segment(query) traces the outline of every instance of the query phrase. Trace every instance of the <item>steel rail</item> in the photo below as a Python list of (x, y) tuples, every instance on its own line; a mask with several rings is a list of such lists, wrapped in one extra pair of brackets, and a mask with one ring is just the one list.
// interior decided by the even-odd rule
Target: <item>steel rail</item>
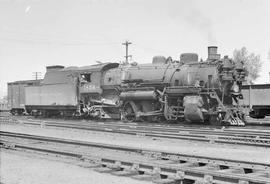
[[(196, 155), (193, 156), (168, 152), (151, 150), (144, 149), (131, 147), (129, 146), (121, 146), (109, 144), (100, 143), (85, 141), (80, 141), (76, 140), (59, 138), (46, 136), (41, 136), (29, 134), (17, 133), (12, 132), (0, 131), (0, 136), (21, 138), (34, 140), (52, 142), (59, 143), (76, 145), (83, 146), (88, 146), (102, 148), (117, 150), (122, 151), (126, 151), (140, 153), (157, 153), (158, 155), (162, 155), (163, 158), (168, 157), (178, 158), (185, 157), (189, 157), (189, 159), (193, 158), (200, 159), (215, 160), (213, 161), (217, 162), (220, 160), (224, 162), (235, 162), (239, 165), (239, 161), (224, 159), (214, 159), (210, 157), (200, 156), (202, 157), (194, 156)], [(251, 168), (257, 167), (254, 165), (263, 165), (263, 167), (260, 167), (260, 169), (264, 168), (268, 170), (270, 170), (270, 164), (251, 162), (243, 162), (242, 160), (241, 164), (242, 163), (248, 164), (252, 166)]]
[[(105, 123), (101, 122), (95, 122), (95, 121), (90, 123), (86, 122), (87, 123), (79, 122), (79, 123), (85, 125), (92, 125), (96, 124), (99, 126), (104, 125), (102, 126), (106, 126), (125, 127), (146, 129), (148, 128), (160, 130), (160, 129), (168, 131), (176, 132), (183, 131), (192, 131), (198, 133), (209, 133), (210, 130), (215, 131), (219, 134), (233, 134), (241, 136), (241, 135), (246, 136), (249, 134), (254, 137), (257, 136), (270, 138), (270, 128), (269, 131), (261, 130), (248, 130), (240, 129), (242, 130), (237, 129), (233, 129), (229, 128), (230, 129), (224, 128), (226, 129), (220, 129), (221, 127), (218, 128), (199, 126), (200, 125), (195, 126), (191, 126), (175, 125), (169, 124), (157, 125), (149, 123), (145, 125), (143, 123), (143, 125), (139, 123), (126, 123), (120, 122), (114, 123), (116, 122), (110, 122), (110, 121)], [(48, 121), (34, 120), (36, 122), (38, 121), (47, 123), (51, 123), (53, 122)], [(77, 125), (78, 123), (66, 123), (65, 121), (65, 124), (72, 124)], [(61, 124), (62, 123), (56, 122), (52, 123), (57, 123)]]
[(104, 124), (92, 125), (94, 124), (85, 125), (73, 124), (69, 124), (50, 122), (37, 123), (35, 122), (24, 122), (24, 124), (37, 125), (47, 126), (49, 127), (68, 128), (86, 130), (94, 131), (111, 132), (124, 134), (135, 135), (141, 135), (145, 136), (162, 138), (177, 139), (197, 141), (210, 142), (229, 144), (234, 144), (250, 146), (270, 147), (270, 137), (254, 135), (244, 135), (223, 133), (222, 131), (216, 131), (210, 130), (203, 132), (203, 133), (197, 130), (185, 131), (182, 130), (167, 132), (166, 129), (162, 131), (157, 131), (150, 127), (143, 129), (139, 129), (135, 127), (130, 127), (128, 126), (124, 128), (120, 128), (115, 125), (108, 126)]
[[(259, 137), (257, 136), (268, 138), (270, 138), (270, 128), (267, 132), (265, 129), (261, 130), (253, 130), (255, 129), (250, 130), (238, 129), (227, 128), (223, 129), (222, 127), (215, 128), (217, 127), (210, 127), (206, 125), (193, 125), (195, 126), (189, 125), (181, 125), (167, 124), (137, 123), (125, 123), (117, 121), (112, 122), (110, 121), (106, 121), (106, 123), (102, 122), (93, 121), (89, 122), (84, 122), (80, 121), (77, 123), (66, 123), (65, 121), (65, 124), (73, 124), (75, 125), (80, 124), (90, 126), (88, 125), (98, 124), (98, 126), (102, 126), (100, 125), (107, 126), (121, 127), (140, 128), (144, 129), (147, 128), (151, 128), (152, 130), (156, 129), (160, 129), (173, 132), (184, 131), (192, 131), (198, 133), (206, 133), (208, 134), (210, 130), (218, 132), (217, 134), (222, 134), (226, 135), (232, 134), (240, 136), (247, 136), (247, 133), (248, 134), (253, 137)], [(38, 119), (32, 120), (26, 120), (27, 121), (30, 121), (44, 123), (52, 123), (52, 122), (47, 120)], [(8, 119), (7, 122), (25, 122), (25, 121), (25, 120), (19, 120), (12, 118), (14, 119)], [(53, 123), (55, 123), (64, 124), (59, 122), (54, 122)], [(0, 119), (0, 122), (5, 120)]]
[[(174, 153), (155, 151), (159, 154), (165, 156), (170, 159), (170, 163), (151, 159), (148, 161), (135, 161), (129, 158), (120, 158), (122, 159), (112, 157), (98, 158), (100, 164), (102, 164), (108, 167), (126, 169), (126, 168), (153, 174), (165, 175), (174, 180), (192, 179), (196, 180), (201, 179), (210, 179), (214, 183), (250, 183), (270, 183), (269, 171), (270, 171), (270, 164), (251, 162), (243, 162), (243, 161), (214, 158), (205, 157), (193, 155), (186, 155)], [(152, 150), (144, 150), (132, 147), (124, 147), (105, 144), (99, 144), (95, 143), (62, 139), (51, 137), (37, 136), (26, 134), (20, 134), (8, 132), (2, 132), (1, 130), (0, 135), (3, 137), (17, 138), (29, 140), (44, 141), (50, 143), (58, 143), (78, 146), (99, 147), (99, 148), (141, 153), (156, 152)], [(41, 147), (37, 144), (29, 143), (25, 144), (8, 140), (12, 143), (14, 149), (24, 149), (57, 154), (80, 158), (92, 160), (93, 158), (86, 153), (78, 153), (75, 149), (68, 151), (64, 151), (60, 149), (52, 149)], [(205, 165), (201, 166), (197, 165), (192, 166), (188, 163), (195, 163), (193, 162), (218, 165), (217, 169), (210, 168)], [(234, 172), (238, 168), (251, 171), (249, 172), (239, 173), (238, 171)], [(1, 145), (5, 147), (8, 141), (0, 140)], [(182, 163), (178, 161), (187, 161)], [(228, 166), (225, 169), (223, 168), (224, 166)]]

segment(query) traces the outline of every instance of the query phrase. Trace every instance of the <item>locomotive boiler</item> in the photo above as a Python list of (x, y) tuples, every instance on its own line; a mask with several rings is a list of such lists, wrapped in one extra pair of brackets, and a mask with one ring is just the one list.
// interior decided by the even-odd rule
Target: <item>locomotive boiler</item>
[(219, 54), (217, 54), (217, 47), (208, 47), (208, 60), (198, 62), (198, 55), (194, 53), (185, 53), (180, 55), (180, 61), (174, 61), (170, 58), (159, 56), (154, 57), (151, 64), (139, 64), (134, 63), (122, 70), (122, 80), (120, 97), (121, 105), (121, 117), (126, 121), (133, 121), (144, 120), (157, 121), (165, 119), (169, 121), (180, 121), (184, 120), (188, 122), (198, 122), (218, 124), (241, 125), (245, 125), (245, 120), (244, 115), (238, 106), (238, 100), (242, 98), (241, 91), (241, 87), (246, 74), (242, 63), (236, 63), (226, 56), (221, 59)]

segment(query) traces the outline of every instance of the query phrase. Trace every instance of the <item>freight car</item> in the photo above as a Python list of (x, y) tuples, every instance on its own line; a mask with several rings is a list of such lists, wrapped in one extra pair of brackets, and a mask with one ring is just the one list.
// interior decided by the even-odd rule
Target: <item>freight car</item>
[(250, 117), (255, 118), (263, 118), (270, 115), (270, 84), (256, 84), (252, 85), (244, 85), (242, 86), (243, 100), (240, 101), (240, 104), (243, 108), (247, 115), (248, 113)]
[(24, 80), (20, 81), (10, 82), (7, 84), (8, 93), (7, 97), (8, 103), (8, 108), (12, 114), (23, 114), (25, 111), (25, 87), (28, 86), (34, 86), (38, 85), (41, 81), (42, 80)]

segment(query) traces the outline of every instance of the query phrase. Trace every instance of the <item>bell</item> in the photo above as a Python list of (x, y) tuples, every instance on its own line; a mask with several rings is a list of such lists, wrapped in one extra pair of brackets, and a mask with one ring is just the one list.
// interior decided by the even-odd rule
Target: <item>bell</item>
[(231, 60), (227, 57), (229, 56), (224, 56), (223, 65), (223, 69), (227, 69), (228, 70), (232, 68), (233, 66)]
[(235, 68), (237, 71), (243, 71), (244, 70), (243, 63), (242, 61), (238, 61), (237, 63), (236, 61)]

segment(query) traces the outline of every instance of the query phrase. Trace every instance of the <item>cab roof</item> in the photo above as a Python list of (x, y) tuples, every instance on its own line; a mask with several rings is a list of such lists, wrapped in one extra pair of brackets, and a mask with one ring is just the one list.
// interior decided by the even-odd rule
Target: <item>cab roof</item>
[(71, 70), (77, 72), (75, 71), (84, 72), (97, 72), (104, 71), (109, 69), (118, 67), (119, 65), (119, 63), (101, 63), (103, 64), (98, 64), (85, 66), (79, 67), (71, 66), (73, 67), (67, 67), (61, 70), (62, 71), (69, 71)]

